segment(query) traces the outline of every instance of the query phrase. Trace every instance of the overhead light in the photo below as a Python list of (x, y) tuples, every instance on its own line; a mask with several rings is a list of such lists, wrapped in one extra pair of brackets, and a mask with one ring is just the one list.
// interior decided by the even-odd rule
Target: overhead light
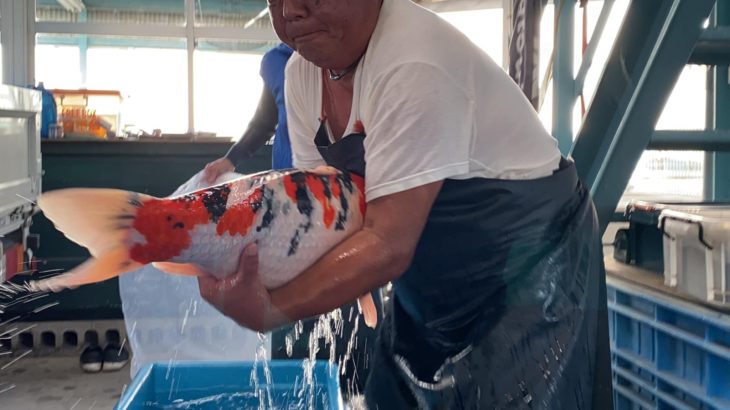
[(244, 25), (244, 29), (247, 29), (253, 25), (260, 19), (268, 15), (269, 11), (268, 7), (264, 9), (257, 15), (257, 16), (250, 20)]
[(65, 9), (70, 12), (79, 13), (85, 10), (85, 6), (82, 0), (57, 0), (58, 3)]

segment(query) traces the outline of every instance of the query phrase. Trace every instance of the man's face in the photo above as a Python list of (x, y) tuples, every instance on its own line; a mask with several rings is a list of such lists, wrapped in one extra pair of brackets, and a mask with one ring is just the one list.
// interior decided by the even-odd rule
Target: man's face
[(381, 0), (269, 0), (269, 10), (273, 26), (280, 39), (298, 52), (306, 59), (320, 67), (334, 69), (344, 69), (353, 63), (364, 53), (377, 20)]

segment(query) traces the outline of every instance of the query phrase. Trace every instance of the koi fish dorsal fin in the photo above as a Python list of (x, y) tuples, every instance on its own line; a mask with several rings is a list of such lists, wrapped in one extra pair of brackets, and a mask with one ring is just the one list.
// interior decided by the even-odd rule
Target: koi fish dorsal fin
[(151, 264), (157, 269), (166, 273), (177, 275), (186, 276), (202, 276), (206, 274), (203, 270), (196, 265), (187, 263), (183, 264), (182, 263), (164, 262), (155, 262)]
[(30, 290), (36, 292), (48, 291), (55, 292), (65, 289), (72, 289), (82, 285), (100, 282), (117, 276), (123, 273), (139, 269), (142, 265), (129, 259), (129, 252), (125, 246), (118, 246), (98, 256), (88, 260), (71, 271), (61, 275), (50, 278), (37, 281), (33, 281), (28, 284)]
[(99, 256), (108, 250), (123, 243), (133, 222), (139, 206), (153, 197), (120, 190), (106, 189), (65, 189), (46, 193), (40, 196), (38, 203), (45, 216), (52, 221), (56, 228), (71, 240), (87, 248), (93, 257)]
[(369, 292), (368, 294), (361, 296), (358, 300), (359, 305), (361, 310), (363, 314), (365, 324), (369, 327), (374, 329), (377, 324), (378, 320), (378, 313), (372, 296)]

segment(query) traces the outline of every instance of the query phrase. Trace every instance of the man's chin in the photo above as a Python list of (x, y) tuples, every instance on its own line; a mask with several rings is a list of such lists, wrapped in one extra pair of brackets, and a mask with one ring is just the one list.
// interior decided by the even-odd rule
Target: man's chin
[(306, 45), (304, 46), (299, 46), (296, 50), (304, 59), (308, 61), (321, 68), (329, 68), (328, 64), (331, 62), (331, 59), (326, 57), (324, 52), (320, 49)]

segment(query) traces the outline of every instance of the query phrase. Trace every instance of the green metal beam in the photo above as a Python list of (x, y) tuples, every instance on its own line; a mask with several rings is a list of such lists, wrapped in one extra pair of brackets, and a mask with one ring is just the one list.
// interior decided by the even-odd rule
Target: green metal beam
[(654, 150), (687, 150), (692, 151), (696, 150), (701, 151), (730, 151), (730, 130), (712, 130), (708, 131), (702, 130), (669, 130), (667, 131), (655, 131), (647, 148)]
[(584, 85), (587, 74), (591, 66), (601, 38), (614, 4), (615, 0), (605, 0), (603, 4), (593, 32), (582, 59), (582, 61), (575, 79), (575, 87), (576, 97), (583, 92)]
[(702, 29), (702, 24), (710, 13), (715, 0), (631, 1), (614, 47), (609, 56), (602, 78), (571, 152), (581, 178), (590, 188), (597, 210), (601, 226), (604, 230), (613, 214), (641, 155), (648, 145), (656, 123), (677, 79), (688, 60)]
[(699, 39), (696, 44), (692, 54), (689, 60), (690, 64), (713, 65), (726, 65), (730, 64), (730, 27), (722, 26), (708, 28), (703, 31)]
[(557, 26), (557, 41), (555, 45), (555, 57), (553, 73), (553, 110), (552, 135), (558, 140), (559, 148), (565, 156), (568, 152), (573, 142), (573, 110), (576, 100), (576, 92), (574, 74), (574, 32), (575, 8), (576, 0), (560, 0), (558, 5), (558, 1), (556, 0)]
[[(728, 73), (729, 68), (726, 61), (725, 65), (714, 67), (714, 89), (715, 103), (713, 109), (714, 129), (719, 130), (730, 130), (730, 87)], [(712, 184), (712, 194), (711, 199), (714, 201), (723, 201), (730, 200), (730, 153), (722, 152), (714, 152), (711, 167), (714, 176)], [(730, 25), (730, 2), (727, 0), (718, 0), (716, 7), (716, 26), (726, 26)]]

